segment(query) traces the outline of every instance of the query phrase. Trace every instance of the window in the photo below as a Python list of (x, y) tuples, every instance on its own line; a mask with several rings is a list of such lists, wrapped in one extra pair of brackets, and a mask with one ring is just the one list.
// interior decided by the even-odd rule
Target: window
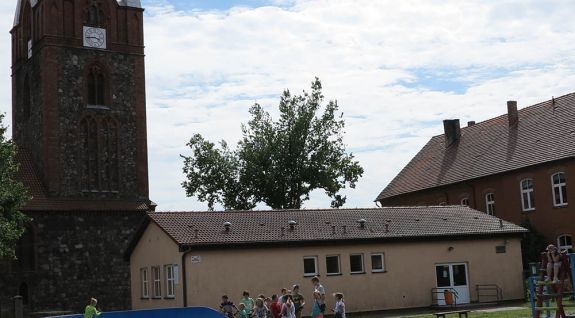
[(533, 186), (533, 180), (531, 179), (523, 179), (520, 184), (522, 203), (522, 207), (523, 211), (530, 211), (535, 209), (534, 201)]
[(105, 85), (106, 83), (104, 74), (102, 69), (98, 66), (92, 66), (88, 75), (87, 81), (87, 105), (96, 105), (101, 106), (105, 105)]
[(309, 257), (304, 257), (303, 262), (304, 260), (304, 276), (314, 276), (319, 274), (317, 264), (317, 257), (315, 256), (307, 256)]
[(149, 298), (149, 281), (148, 272), (147, 268), (143, 268), (140, 270), (141, 282), (141, 297), (144, 298)]
[(31, 110), (31, 93), (29, 76), (27, 75), (26, 75), (24, 80), (22, 92), (22, 115), (24, 120), (28, 120), (30, 118)]
[(463, 206), (469, 206), (469, 199), (466, 197), (462, 199), (461, 200), (460, 204)]
[(162, 293), (161, 292), (161, 272), (160, 267), (152, 267), (153, 285), (153, 298), (161, 298)]
[(565, 250), (567, 250), (567, 252), (571, 253), (573, 248), (571, 235), (566, 235), (566, 234), (558, 237), (558, 247), (560, 251)]
[(490, 215), (495, 215), (495, 197), (493, 193), (489, 193), (485, 195), (486, 205), (486, 213)]
[(371, 258), (372, 272), (383, 272), (385, 271), (384, 260), (384, 254), (382, 253), (373, 253), (375, 254), (371, 254)]
[(350, 255), (350, 272), (353, 273), (365, 273), (364, 269), (363, 258), (363, 254), (354, 254)]
[(86, 20), (87, 25), (94, 26), (103, 26), (105, 21), (105, 17), (104, 13), (99, 6), (95, 5), (91, 5), (88, 9)]
[(327, 275), (336, 275), (341, 274), (340, 269), (340, 260), (339, 255), (333, 255), (331, 256), (326, 256), (326, 271)]
[(175, 296), (175, 280), (174, 269), (174, 265), (166, 265), (165, 267), (166, 287), (166, 297), (170, 298), (174, 298)]
[(116, 121), (108, 116), (101, 119), (90, 116), (87, 116), (80, 121), (79, 134), (80, 148), (79, 155), (79, 159), (81, 170), (81, 177), (80, 179), (83, 192), (118, 192), (119, 186), (118, 125)]
[(567, 199), (566, 180), (564, 172), (560, 172), (552, 175), (552, 182), (553, 198), (554, 206), (563, 206), (567, 205)]

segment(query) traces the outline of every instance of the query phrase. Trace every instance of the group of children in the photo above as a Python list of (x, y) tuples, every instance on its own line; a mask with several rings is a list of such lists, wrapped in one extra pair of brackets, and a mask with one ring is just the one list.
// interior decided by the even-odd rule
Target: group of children
[[(306, 303), (304, 297), (300, 294), (298, 285), (294, 285), (291, 291), (283, 288), (279, 296), (275, 294), (269, 297), (259, 294), (255, 301), (251, 298), (248, 291), (243, 291), (243, 296), (237, 306), (229, 299), (227, 295), (222, 296), (222, 302), (220, 306), (220, 311), (228, 318), (268, 318), (301, 318), (303, 309)], [(314, 318), (323, 318), (325, 307), (323, 300), (324, 297), (319, 290), (315, 290), (313, 304), (311, 307), (311, 316)], [(335, 293), (336, 304), (333, 310), (336, 318), (345, 318), (345, 306), (342, 293)]]

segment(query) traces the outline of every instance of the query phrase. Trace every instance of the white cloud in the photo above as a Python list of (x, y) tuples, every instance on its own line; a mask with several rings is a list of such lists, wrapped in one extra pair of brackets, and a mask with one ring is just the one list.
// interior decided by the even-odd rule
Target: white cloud
[[(240, 138), (240, 124), (249, 120), (248, 109), (256, 100), (274, 113), (282, 90), (288, 88), (296, 94), (308, 88), (315, 75), (322, 79), (326, 99), (337, 99), (347, 121), (345, 141), (366, 170), (356, 190), (346, 191), (349, 207), (373, 206), (373, 200), (382, 189), (432, 136), (442, 133), (441, 119), (456, 118), (479, 121), (505, 113), (507, 100), (516, 99), (522, 107), (571, 92), (575, 86), (575, 27), (570, 19), (575, 3), (568, 1), (444, 1), (434, 0), (386, 1), (276, 0), (279, 7), (269, 6), (256, 8), (238, 7), (223, 11), (179, 10), (165, 0), (142, 1), (147, 6), (145, 24), (149, 151), (151, 198), (158, 203), (160, 210), (205, 209), (206, 205), (185, 197), (180, 185), (182, 161), (178, 155), (186, 152), (185, 144), (193, 133), (200, 133), (212, 141), (224, 139), (233, 144)], [(0, 32), (0, 64), (0, 109), (6, 111), (10, 108), (9, 35)], [(10, 29), (14, 4), (0, 6), (1, 28)], [(330, 199), (315, 192), (306, 207), (328, 207)]]

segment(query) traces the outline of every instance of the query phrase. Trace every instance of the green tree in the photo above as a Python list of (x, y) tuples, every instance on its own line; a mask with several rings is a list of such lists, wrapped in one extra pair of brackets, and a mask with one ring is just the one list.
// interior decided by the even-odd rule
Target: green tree
[(524, 267), (527, 268), (530, 262), (539, 262), (541, 253), (544, 252), (547, 245), (545, 237), (538, 231), (528, 218), (524, 218), (519, 226), (521, 226), (530, 231), (525, 234), (521, 242), (523, 263)]
[(304, 201), (309, 200), (310, 192), (316, 189), (323, 189), (332, 200), (331, 206), (335, 208), (343, 205), (347, 199), (338, 192), (347, 187), (354, 188), (364, 171), (351, 153), (347, 153), (343, 142), (344, 126), (343, 114), (338, 112), (337, 101), (330, 101), (322, 107), (323, 99), (321, 82), (316, 78), (312, 84), (310, 94), (304, 91), (302, 95), (292, 96), (288, 90), (284, 91), (279, 104), (279, 117), (276, 122), (257, 102), (250, 108), (251, 120), (246, 124), (242, 124), (243, 138), (239, 141), (235, 150), (230, 149), (225, 141), (220, 141), (219, 146), (206, 140), (199, 134), (194, 135), (188, 144), (192, 152), (192, 156), (183, 156), (186, 179), (182, 184), (188, 196), (195, 196), (212, 210), (215, 203), (221, 204), (227, 209), (253, 209), (259, 202), (263, 202), (273, 209), (299, 209)]
[(29, 220), (26, 216), (20, 212), (20, 208), (25, 204), (29, 197), (25, 188), (20, 182), (15, 181), (14, 177), (17, 170), (18, 166), (15, 160), (16, 147), (12, 141), (7, 139), (5, 135), (7, 129), (2, 123), (4, 115), (0, 113), (0, 259), (15, 258), (15, 248), (18, 241), (24, 231), (25, 223)]

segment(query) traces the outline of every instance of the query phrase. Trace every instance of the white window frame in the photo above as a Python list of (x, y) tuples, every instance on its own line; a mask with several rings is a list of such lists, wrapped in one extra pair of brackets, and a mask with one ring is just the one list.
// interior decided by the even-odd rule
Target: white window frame
[[(521, 200), (522, 210), (525, 211), (531, 211), (535, 210), (534, 191), (533, 179), (529, 178), (527, 178), (520, 181), (520, 186)], [(526, 203), (527, 201), (527, 205), (526, 207)], [(526, 186), (523, 185), (526, 184)]]
[(493, 216), (494, 214), (495, 216), (495, 196), (493, 192), (490, 192), (485, 195), (486, 209), (486, 213)]
[[(376, 273), (385, 272), (385, 254), (383, 253), (372, 253), (370, 256), (371, 265), (371, 269), (372, 273)], [(373, 257), (375, 256), (379, 256), (381, 259), (382, 268), (380, 269), (374, 269), (373, 262)]]
[[(566, 192), (566, 180), (565, 173), (563, 172), (557, 172), (551, 176), (552, 193), (553, 197), (553, 205), (556, 207), (568, 206), (567, 198), (563, 196), (563, 189), (565, 189), (565, 194)], [(559, 183), (555, 183), (554, 177), (556, 176), (562, 176), (563, 178), (563, 183), (559, 178)], [(557, 203), (556, 189), (558, 189), (559, 199), (560, 203)]]
[(141, 297), (144, 298), (148, 298), (150, 297), (149, 290), (149, 282), (148, 269), (149, 268), (145, 267), (140, 269), (141, 287)]
[(462, 206), (469, 206), (469, 198), (467, 197), (465, 197), (461, 199), (460, 204)]
[[(303, 257), (304, 265), (304, 277), (312, 277), (318, 275), (319, 275), (318, 264), (318, 257), (316, 256), (305, 256)], [(305, 270), (305, 260), (309, 260), (307, 259), (312, 259), (314, 263), (314, 268), (315, 268), (313, 273), (306, 273)]]
[(175, 278), (174, 265), (172, 264), (167, 264), (169, 265), (165, 265), (165, 269), (166, 287), (166, 298), (175, 298)]
[[(557, 245), (560, 251), (565, 249), (567, 250), (571, 250), (573, 249), (572, 236), (568, 234), (563, 234), (557, 237)], [(571, 241), (571, 245), (567, 244), (562, 244), (562, 238), (566, 238), (568, 237)]]
[(161, 286), (161, 273), (162, 275), (161, 268), (158, 266), (153, 266), (152, 269), (152, 278), (153, 282), (152, 289), (152, 298), (160, 298), (162, 297)]
[[(362, 253), (356, 253), (354, 254), (350, 254), (349, 258), (350, 264), (350, 273), (353, 274), (361, 274), (365, 273), (365, 270), (364, 257)], [(352, 260), (351, 262), (352, 257), (356, 257), (359, 256), (361, 260), (361, 270), (359, 271), (352, 271)]]
[[(325, 259), (326, 265), (326, 275), (329, 276), (337, 275), (341, 275), (341, 262), (340, 255), (326, 255)], [(337, 272), (329, 272), (328, 269), (329, 271), (327, 264), (328, 258), (337, 258)]]

